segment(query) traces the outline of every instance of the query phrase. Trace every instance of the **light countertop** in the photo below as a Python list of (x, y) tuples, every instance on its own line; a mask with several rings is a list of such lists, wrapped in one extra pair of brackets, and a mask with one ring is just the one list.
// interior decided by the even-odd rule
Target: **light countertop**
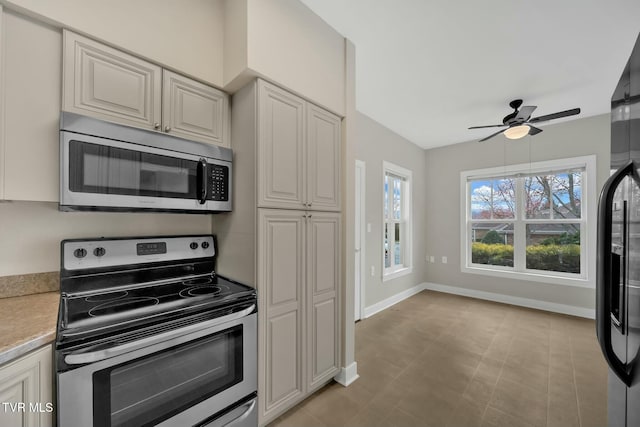
[(60, 296), (59, 292), (46, 292), (36, 294), (6, 298), (0, 298), (0, 364), (4, 364), (18, 357), (38, 348), (51, 343), (55, 340)]

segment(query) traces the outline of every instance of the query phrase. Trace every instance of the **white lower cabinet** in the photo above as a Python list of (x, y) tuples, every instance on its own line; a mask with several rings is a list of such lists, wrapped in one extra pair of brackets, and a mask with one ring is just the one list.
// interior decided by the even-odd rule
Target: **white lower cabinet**
[(53, 381), (52, 362), (52, 346), (47, 346), (0, 367), (0, 426), (7, 427), (47, 427), (52, 425), (52, 385)]
[(340, 214), (310, 211), (258, 209), (258, 282), (260, 327), (259, 340), (259, 390), (261, 425), (266, 424), (333, 378), (339, 368), (339, 317), (340, 239)]

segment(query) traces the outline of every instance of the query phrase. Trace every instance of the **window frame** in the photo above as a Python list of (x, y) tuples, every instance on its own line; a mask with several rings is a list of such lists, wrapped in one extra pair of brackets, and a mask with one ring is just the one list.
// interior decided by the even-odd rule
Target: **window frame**
[[(412, 222), (413, 218), (412, 205), (412, 171), (387, 161), (382, 161), (382, 198), (381, 209), (382, 223), (381, 232), (382, 280), (383, 282), (412, 273), (413, 262), (412, 253)], [(403, 264), (399, 265), (393, 265), (387, 269), (385, 266), (385, 249), (384, 245), (385, 237), (385, 224), (389, 223), (404, 222), (404, 242), (402, 243), (404, 252)], [(392, 218), (389, 220), (385, 215), (385, 178), (389, 173), (403, 178), (403, 184), (401, 200), (401, 211), (403, 218), (400, 222)], [(392, 214), (392, 205), (393, 197), (389, 197), (388, 201), (390, 205), (387, 213)], [(392, 251), (391, 260), (395, 260)]]
[[(577, 157), (511, 165), (465, 171), (460, 172), (460, 183), (461, 211), (460, 215), (461, 235), (460, 245), (461, 255), (461, 272), (514, 279), (582, 287), (595, 288), (597, 200), (596, 183), (596, 155)], [(536, 219), (526, 219), (523, 214), (524, 202), (524, 179), (517, 179), (516, 184), (516, 211), (514, 219), (494, 219), (495, 223), (512, 223), (514, 227), (514, 267), (506, 267), (471, 263), (471, 223), (475, 221), (471, 217), (471, 180), (498, 179), (519, 174), (528, 174), (561, 172), (577, 168), (584, 168), (581, 186), (581, 218), (564, 220)], [(526, 269), (526, 239), (526, 226), (533, 223), (580, 223), (581, 247), (580, 260), (581, 274)]]

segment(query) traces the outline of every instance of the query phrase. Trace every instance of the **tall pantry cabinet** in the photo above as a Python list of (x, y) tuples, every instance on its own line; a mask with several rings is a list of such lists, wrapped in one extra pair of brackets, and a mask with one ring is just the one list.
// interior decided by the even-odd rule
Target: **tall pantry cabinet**
[(260, 426), (268, 423), (325, 384), (338, 372), (340, 364), (340, 276), (341, 224), (340, 204), (341, 172), (341, 134), (339, 117), (265, 81), (257, 80), (236, 93), (232, 100), (232, 144), (234, 151), (234, 207), (232, 213), (214, 216), (213, 223), (220, 247), (217, 271), (232, 278), (257, 285), (259, 305), (259, 400)]

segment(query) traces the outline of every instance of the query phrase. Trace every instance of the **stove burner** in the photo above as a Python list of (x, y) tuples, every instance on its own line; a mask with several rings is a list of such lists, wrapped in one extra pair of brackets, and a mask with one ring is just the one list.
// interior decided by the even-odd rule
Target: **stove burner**
[(90, 302), (104, 302), (116, 300), (124, 297), (129, 293), (123, 290), (121, 291), (113, 292), (101, 294), (92, 295), (85, 298), (85, 301)]
[(152, 297), (133, 297), (129, 298), (120, 299), (103, 303), (91, 309), (88, 314), (92, 317), (119, 313), (144, 307), (156, 305), (159, 303), (159, 299)]
[(198, 286), (207, 285), (213, 282), (211, 277), (199, 277), (201, 278), (197, 278), (183, 281), (182, 283), (186, 286)]
[(180, 292), (180, 296), (185, 298), (188, 297), (195, 297), (205, 295), (217, 296), (221, 294), (225, 294), (228, 293), (229, 289), (226, 285), (213, 285), (211, 286), (196, 286), (185, 289)]

